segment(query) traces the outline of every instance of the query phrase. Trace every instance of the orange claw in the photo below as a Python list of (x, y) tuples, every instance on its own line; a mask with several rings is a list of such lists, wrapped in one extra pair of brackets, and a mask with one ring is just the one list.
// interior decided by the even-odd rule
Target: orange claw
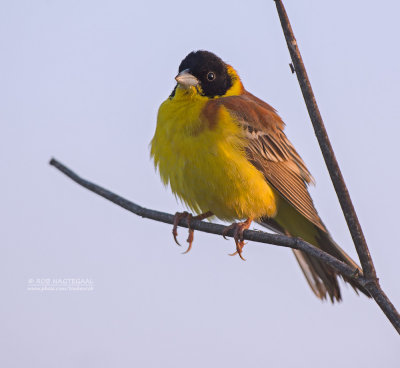
[(191, 221), (193, 217), (192, 214), (186, 212), (186, 217), (188, 225), (189, 236), (188, 234), (187, 243), (188, 241), (189, 245), (186, 251), (185, 251), (181, 254), (187, 254), (191, 249), (194, 237), (194, 231), (195, 230), (191, 229)]
[(240, 258), (244, 261), (246, 260), (242, 255), (242, 251), (245, 244), (243, 235), (244, 231), (248, 229), (252, 223), (252, 219), (250, 218), (243, 222), (235, 223), (234, 223), (224, 229), (223, 234), (222, 234), (225, 239), (228, 232), (233, 229), (235, 231), (234, 232), (233, 236), (235, 241), (236, 247), (236, 252), (228, 255), (233, 256), (237, 254), (238, 254)]
[(177, 245), (181, 246), (177, 239), (178, 234), (177, 229), (179, 223), (181, 219), (188, 218), (189, 216), (192, 217), (192, 215), (185, 211), (183, 212), (176, 212), (174, 217), (173, 228), (172, 233), (175, 241)]
[(229, 240), (226, 237), (228, 232), (233, 229), (237, 226), (237, 223), (232, 223), (232, 224), (226, 227), (223, 232), (222, 235), (225, 240)]
[(174, 217), (173, 228), (172, 233), (175, 241), (180, 247), (180, 244), (177, 239), (178, 231), (177, 233), (177, 228), (180, 221), (182, 219), (186, 218), (188, 223), (189, 234), (187, 240), (189, 244), (189, 245), (186, 251), (181, 254), (185, 254), (187, 253), (191, 250), (193, 241), (194, 239), (194, 231), (191, 227), (191, 223), (192, 219), (197, 220), (202, 220), (209, 217), (213, 216), (212, 212), (207, 212), (194, 217), (189, 213), (185, 211), (183, 212), (177, 212)]
[(181, 254), (186, 254), (191, 250), (193, 241), (194, 239), (194, 230), (190, 228), (190, 219), (188, 218), (189, 231), (189, 235), (188, 236), (187, 241), (189, 244), (189, 245), (186, 251), (185, 251)]

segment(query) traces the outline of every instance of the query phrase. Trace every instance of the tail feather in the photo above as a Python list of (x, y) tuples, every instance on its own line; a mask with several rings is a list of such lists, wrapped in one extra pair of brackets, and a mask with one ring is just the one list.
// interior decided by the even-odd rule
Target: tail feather
[(336, 276), (333, 272), (329, 269), (324, 268), (319, 261), (303, 252), (299, 250), (293, 250), (293, 252), (309, 285), (316, 296), (320, 299), (324, 300), (328, 294), (333, 303), (335, 299), (339, 301), (341, 300), (341, 295), (340, 290)]
[[(329, 297), (332, 302), (337, 301), (341, 301), (341, 293), (338, 281), (338, 276), (340, 276), (353, 287), (356, 292), (360, 291), (370, 298), (368, 291), (360, 285), (354, 280), (339, 275), (336, 271), (326, 264), (318, 259), (307, 254), (299, 250), (293, 250), (295, 256), (309, 285), (316, 296), (322, 300)], [(359, 270), (362, 276), (362, 271), (358, 265), (335, 243), (327, 231), (309, 222), (307, 224), (300, 222), (300, 227), (303, 226), (302, 231), (289, 231), (281, 226), (273, 219), (263, 218), (259, 223), (263, 226), (268, 228), (276, 232), (288, 235), (297, 236), (301, 237), (305, 240), (349, 265)], [(312, 228), (313, 237), (309, 235)], [(304, 235), (308, 234), (308, 238)]]
[[(334, 241), (328, 232), (317, 228), (318, 234), (316, 238), (318, 244), (316, 245), (326, 252), (334, 256), (345, 263), (354, 268), (358, 270), (359, 273), (362, 277), (363, 273), (362, 270), (346, 252)], [(341, 275), (344, 281), (350, 284), (356, 292), (360, 291), (368, 297), (370, 297), (370, 295), (366, 289), (354, 280)], [(327, 267), (333, 271), (328, 265)]]

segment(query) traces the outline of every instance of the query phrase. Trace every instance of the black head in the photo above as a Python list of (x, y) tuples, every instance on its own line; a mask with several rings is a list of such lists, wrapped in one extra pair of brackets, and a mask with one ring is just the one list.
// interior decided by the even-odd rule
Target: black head
[(197, 52), (192, 52), (184, 58), (179, 67), (179, 73), (188, 69), (188, 72), (199, 80), (202, 94), (208, 97), (222, 96), (227, 92), (232, 85), (232, 81), (231, 77), (228, 73), (227, 66), (221, 59), (211, 52), (205, 51), (195, 51)]

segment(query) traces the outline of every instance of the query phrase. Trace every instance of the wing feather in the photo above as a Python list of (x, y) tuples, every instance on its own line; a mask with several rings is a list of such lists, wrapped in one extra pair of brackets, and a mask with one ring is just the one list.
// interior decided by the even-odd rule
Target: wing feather
[(318, 215), (306, 186), (314, 181), (305, 164), (283, 131), (285, 125), (274, 109), (269, 105), (246, 91), (242, 95), (225, 97), (209, 101), (209, 109), (215, 111), (221, 106), (225, 107), (243, 129), (248, 142), (246, 149), (248, 159), (256, 168), (262, 172), (266, 179), (296, 210), (321, 229), (326, 230)]

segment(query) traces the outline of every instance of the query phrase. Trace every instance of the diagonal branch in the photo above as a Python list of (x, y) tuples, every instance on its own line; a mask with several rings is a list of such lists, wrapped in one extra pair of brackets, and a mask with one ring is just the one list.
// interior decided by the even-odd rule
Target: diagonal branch
[[(299, 238), (295, 238), (277, 234), (273, 234), (260, 231), (246, 230), (244, 233), (244, 239), (260, 243), (270, 244), (300, 250), (324, 262), (334, 269), (340, 274), (355, 281), (368, 290), (371, 295), (381, 307), (384, 312), (400, 334), (400, 320), (396, 318), (396, 310), (377, 283), (359, 274), (358, 270), (344, 263), (327, 253)], [(174, 215), (142, 207), (108, 190), (81, 177), (55, 159), (51, 159), (49, 163), (78, 184), (110, 201), (127, 210), (139, 216), (168, 224), (174, 224)], [(218, 235), (223, 235), (226, 226), (196, 220), (198, 221), (191, 221), (191, 228), (195, 230)], [(179, 226), (188, 227), (187, 219), (183, 219), (179, 222)], [(233, 229), (225, 235), (233, 238)]]
[(375, 300), (390, 320), (400, 334), (400, 315), (380, 287), (375, 268), (359, 221), (346, 185), (332, 147), (308, 77), (289, 19), (283, 4), (281, 0), (273, 0), (275, 1), (281, 24), (293, 64), (294, 68), (308, 111), (322, 153), (333, 184), (345, 218), (357, 252), (359, 257), (365, 278), (369, 280), (369, 287), (367, 288)]
[(376, 272), (374, 266), (364, 235), (351, 199), (330, 141), (309, 80), (305, 67), (284, 6), (280, 0), (275, 0), (278, 12), (288, 47), (294, 67), (308, 111), (316, 136), (337, 195), (349, 229), (359, 257), (365, 276), (372, 279), (376, 277)]
[[(342, 275), (357, 281), (361, 286), (365, 286), (369, 282), (366, 278), (358, 274), (357, 270), (327, 253), (299, 238), (295, 238), (278, 234), (272, 234), (261, 231), (245, 230), (244, 235), (244, 239), (256, 242), (275, 245), (299, 250), (303, 251), (309, 255), (315, 257), (328, 264), (334, 269)], [(110, 191), (79, 176), (60, 162), (53, 158), (49, 163), (78, 184), (110, 201), (123, 208), (139, 216), (172, 225), (174, 222), (174, 215), (142, 207)], [(192, 220), (190, 225), (192, 229), (204, 232), (218, 235), (222, 235), (226, 227), (222, 225), (208, 222)], [(188, 227), (187, 219), (183, 219), (179, 222), (179, 226)], [(233, 229), (225, 235), (233, 238)]]

